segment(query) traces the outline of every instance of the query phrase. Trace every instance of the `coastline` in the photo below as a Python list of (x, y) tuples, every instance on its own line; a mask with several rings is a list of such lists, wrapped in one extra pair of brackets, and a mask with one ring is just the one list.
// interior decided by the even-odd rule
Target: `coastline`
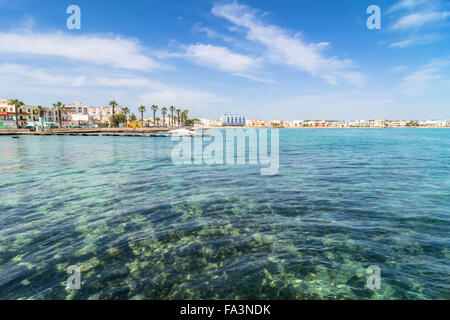
[(59, 135), (91, 135), (114, 134), (134, 133), (145, 134), (153, 134), (164, 131), (169, 131), (170, 129), (166, 127), (157, 128), (135, 128), (137, 129), (129, 128), (100, 128), (78, 129), (55, 129), (43, 132), (39, 132), (26, 130), (22, 129), (0, 129), (0, 135), (34, 135), (38, 136)]
[(314, 129), (450, 129), (450, 127), (422, 127), (418, 126), (414, 127), (252, 127), (248, 126), (250, 127), (202, 127), (201, 130), (222, 129), (282, 129), (293, 130)]
[[(145, 134), (155, 134), (159, 132), (167, 132), (171, 130), (175, 130), (180, 128), (172, 128), (163, 127), (159, 128), (101, 128), (79, 129), (54, 129), (50, 131), (42, 132), (38, 132), (21, 129), (0, 129), (0, 136), (15, 136), (19, 135), (38, 136), (119, 136), (142, 136)], [(450, 129), (450, 127), (386, 127), (382, 128), (376, 127), (344, 127), (340, 128), (330, 127), (301, 127), (293, 128), (279, 127), (281, 128), (273, 127), (207, 127), (195, 128), (189, 127), (188, 130), (202, 130), (225, 129), (272, 129), (295, 130), (303, 130), (332, 129), (340, 130), (343, 129), (380, 129), (378, 130), (387, 129)]]

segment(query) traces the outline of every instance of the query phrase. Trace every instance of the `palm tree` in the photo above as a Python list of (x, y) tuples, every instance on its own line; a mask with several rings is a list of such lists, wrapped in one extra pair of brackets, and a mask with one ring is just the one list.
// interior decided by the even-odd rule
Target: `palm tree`
[(182, 126), (186, 125), (185, 124), (185, 115), (184, 111), (182, 111), (180, 117), (180, 121)]
[(158, 109), (158, 106), (156, 105), (152, 105), (151, 110), (152, 108), (153, 114), (153, 123), (155, 127), (156, 124), (156, 113)]
[(118, 105), (116, 101), (114, 100), (112, 101), (110, 101), (109, 104), (112, 108), (112, 118), (114, 121), (115, 123), (115, 107), (119, 106)]
[(60, 102), (58, 102), (52, 105), (54, 106), (52, 107), (57, 108), (58, 112), (59, 120), (59, 126), (61, 130), (62, 127), (62, 110), (64, 109), (65, 105), (64, 105)]
[(165, 107), (163, 107), (161, 112), (163, 116), (163, 126), (165, 126), (165, 119), (168, 109)]
[(24, 105), (24, 103), (23, 102), (18, 100), (19, 99), (11, 99), (13, 100), (9, 100), (8, 105), (16, 107), (15, 108), (15, 114), (16, 126), (17, 130), (19, 128), (18, 113), (18, 108)]
[(146, 107), (143, 105), (142, 104), (139, 108), (139, 112), (141, 113), (141, 119), (142, 127), (144, 127), (144, 117), (143, 115), (146, 110)]
[(181, 110), (180, 109), (176, 109), (177, 117), (178, 126), (180, 126), (180, 116)]
[(182, 111), (182, 117), (183, 125), (186, 125), (186, 122), (188, 118), (188, 112), (190, 112), (186, 109)]
[(42, 117), (45, 111), (45, 108), (39, 105), (38, 107), (37, 105), (37, 108), (39, 112), (39, 117)]
[[(39, 105), (38, 107), (37, 105), (37, 108), (39, 112), (39, 118), (40, 126), (44, 126), (44, 123), (42, 123), (46, 120), (45, 119), (44, 117), (45, 115), (46, 108)], [(44, 118), (44, 119), (42, 122), (41, 121), (42, 118)]]
[(171, 126), (173, 126), (174, 122), (173, 123), (174, 115), (175, 108), (174, 106), (170, 106), (169, 110), (171, 111), (171, 117), (172, 121)]
[(123, 107), (122, 110), (123, 114), (124, 112), (125, 118), (125, 126), (127, 126), (127, 116), (130, 111), (129, 108), (125, 107)]
[(156, 121), (158, 126), (159, 126), (160, 118), (158, 117), (156, 117)]

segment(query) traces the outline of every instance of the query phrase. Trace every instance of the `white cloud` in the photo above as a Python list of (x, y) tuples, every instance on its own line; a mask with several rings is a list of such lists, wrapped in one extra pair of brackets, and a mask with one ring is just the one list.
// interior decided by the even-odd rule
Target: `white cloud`
[(392, 29), (397, 30), (403, 30), (411, 28), (419, 28), (426, 24), (432, 23), (436, 23), (440, 21), (444, 20), (450, 17), (450, 12), (417, 12), (419, 13), (414, 13), (403, 17), (392, 26)]
[(403, 40), (394, 42), (389, 45), (389, 47), (394, 48), (403, 48), (415, 46), (420, 45), (425, 45), (430, 44), (437, 41), (442, 38), (442, 37), (436, 34), (428, 34), (430, 35), (420, 36), (411, 36), (410, 38)]
[(88, 35), (70, 35), (59, 32), (55, 33), (35, 33), (29, 32), (0, 32), (0, 43), (7, 44), (0, 46), (0, 53), (9, 54), (22, 54), (38, 56), (49, 56), (58, 57), (91, 64), (134, 70), (146, 71), (154, 69), (161, 68), (160, 64), (144, 54), (144, 48), (140, 46), (137, 40), (118, 37), (108, 37)]
[(234, 73), (239, 72), (248, 71), (256, 67), (258, 62), (257, 60), (247, 56), (231, 52), (228, 48), (210, 45), (200, 44), (192, 45), (187, 47), (185, 56), (191, 59), (197, 64), (217, 69), (223, 71)]
[(106, 103), (112, 99), (116, 99), (122, 104), (134, 107), (140, 104), (149, 105), (153, 104), (164, 105), (179, 105), (192, 110), (200, 110), (212, 105), (220, 105), (226, 103), (227, 99), (209, 91), (184, 88), (173, 86), (154, 80), (132, 75), (120, 75), (124, 72), (111, 73), (106, 70), (70, 69), (63, 70), (54, 68), (48, 69), (36, 68), (31, 66), (8, 63), (0, 63), (0, 96), (8, 95), (21, 98), (31, 104), (39, 104), (43, 105), (50, 102), (49, 100), (75, 101), (80, 99), (88, 104), (99, 105)]
[(391, 13), (402, 10), (407, 9), (412, 9), (427, 2), (427, 0), (403, 0), (390, 7), (387, 11), (388, 14)]
[(394, 67), (391, 71), (393, 73), (400, 73), (408, 69), (408, 67), (406, 66), (396, 66), (398, 67)]
[(198, 43), (198, 44), (186, 46), (182, 46), (183, 52), (181, 53), (166, 53), (165, 57), (171, 57), (188, 59), (198, 65), (225, 72), (232, 74), (232, 75), (248, 79), (255, 81), (273, 84), (275, 82), (269, 79), (264, 79), (251, 74), (256, 69), (260, 66), (260, 58), (256, 58), (232, 52), (229, 48), (221, 46), (217, 46), (202, 44)]
[(231, 43), (236, 46), (239, 46), (240, 44), (236, 39), (232, 37), (222, 33), (220, 33), (213, 29), (209, 27), (204, 26), (200, 23), (196, 23), (192, 29), (193, 33), (194, 32), (204, 33), (209, 39), (221, 39), (227, 43)]
[(147, 92), (139, 95), (138, 99), (142, 104), (147, 105), (155, 104), (169, 106), (167, 105), (189, 106), (189, 108), (193, 107), (198, 110), (207, 107), (211, 104), (226, 103), (228, 100), (218, 96), (216, 94), (205, 91), (192, 90), (164, 85), (155, 83)]
[(192, 29), (192, 31), (197, 32), (201, 32), (205, 33), (207, 37), (211, 39), (218, 38), (219, 36), (218, 32), (208, 27), (203, 26), (201, 23), (196, 23)]
[(97, 71), (82, 73), (84, 72), (72, 72), (72, 70), (51, 70), (40, 68), (36, 68), (25, 65), (10, 63), (0, 64), (0, 74), (2, 74), (2, 79), (10, 83), (15, 82), (18, 84), (24, 84), (44, 86), (75, 87), (89, 86), (108, 87), (147, 87), (151, 86), (153, 82), (148, 79), (142, 77), (128, 76), (127, 75), (118, 77), (114, 76), (107, 77), (105, 76), (96, 76)]
[(59, 74), (53, 74), (41, 68), (32, 68), (28, 66), (10, 63), (0, 64), (0, 71), (2, 82), (13, 83), (17, 83), (18, 86), (26, 84), (37, 85), (75, 87), (85, 85), (87, 84), (87, 79), (84, 75), (71, 76)]
[(446, 70), (450, 65), (450, 59), (436, 59), (431, 62), (418, 70), (411, 73), (405, 76), (402, 80), (400, 87), (405, 94), (412, 95), (418, 95), (423, 94), (430, 90), (430, 89), (438, 87), (440, 84), (449, 80), (444, 74), (448, 74), (448, 70)]
[(271, 84), (276, 84), (276, 81), (271, 80), (269, 79), (261, 78), (248, 74), (238, 73), (234, 73), (235, 76), (237, 76), (245, 78), (258, 82), (266, 83)]
[(145, 78), (133, 77), (111, 78), (99, 77), (101, 78), (96, 78), (92, 83), (92, 85), (104, 86), (117, 87), (141, 87), (148, 86), (152, 83), (147, 79)]
[(409, 94), (418, 95), (423, 93), (429, 89), (435, 80), (441, 79), (441, 75), (439, 73), (439, 69), (435, 68), (424, 68), (426, 69), (419, 70), (406, 76), (402, 80), (401, 87), (405, 93)]
[(337, 73), (337, 75), (351, 84), (359, 87), (363, 85), (364, 84), (366, 80), (366, 76), (365, 76), (359, 72), (345, 71), (347, 72), (341, 72)]
[(268, 59), (275, 64), (286, 65), (302, 71), (307, 72), (314, 76), (319, 76), (325, 79), (332, 84), (336, 84), (338, 79), (350, 80), (354, 83), (357, 78), (360, 85), (363, 85), (365, 77), (361, 74), (357, 77), (354, 71), (347, 75), (346, 73), (352, 66), (352, 61), (348, 60), (341, 60), (335, 57), (326, 57), (323, 53), (324, 48), (328, 47), (330, 43), (324, 42), (316, 44), (306, 42), (298, 36), (291, 36), (288, 31), (274, 25), (265, 24), (260, 18), (256, 11), (247, 6), (234, 3), (222, 5), (215, 5), (212, 10), (213, 15), (225, 18), (236, 26), (245, 29), (247, 39), (257, 43), (266, 49)]

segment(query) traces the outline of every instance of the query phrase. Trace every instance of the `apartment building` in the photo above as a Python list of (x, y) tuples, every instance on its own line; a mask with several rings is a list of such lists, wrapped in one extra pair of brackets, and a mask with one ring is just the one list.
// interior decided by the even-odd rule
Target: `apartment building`
[[(2, 123), (0, 127), (5, 128), (16, 128), (16, 112), (15, 107), (9, 104), (9, 100), (0, 100), (0, 120)], [(39, 110), (37, 107), (24, 105), (17, 108), (17, 114), (19, 127), (23, 127), (26, 126), (27, 122), (35, 121), (39, 121)]]
[(246, 125), (246, 117), (241, 115), (235, 115), (227, 114), (227, 113), (223, 115), (221, 119), (223, 127), (224, 126), (240, 126), (242, 127)]

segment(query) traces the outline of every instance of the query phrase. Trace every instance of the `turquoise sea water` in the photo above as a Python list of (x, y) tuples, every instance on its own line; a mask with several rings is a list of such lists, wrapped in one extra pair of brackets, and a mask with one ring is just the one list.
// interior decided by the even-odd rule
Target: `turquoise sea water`
[[(306, 129), (302, 130), (280, 130), (280, 168), (277, 176), (260, 176), (260, 166), (202, 166), (174, 165), (169, 157), (174, 144), (169, 138), (32, 136), (16, 139), (0, 136), (0, 299), (365, 299), (450, 299), (450, 129)], [(70, 264), (81, 267), (81, 290), (66, 290), (66, 269)], [(381, 290), (366, 289), (366, 268), (375, 264), (381, 268)]]

